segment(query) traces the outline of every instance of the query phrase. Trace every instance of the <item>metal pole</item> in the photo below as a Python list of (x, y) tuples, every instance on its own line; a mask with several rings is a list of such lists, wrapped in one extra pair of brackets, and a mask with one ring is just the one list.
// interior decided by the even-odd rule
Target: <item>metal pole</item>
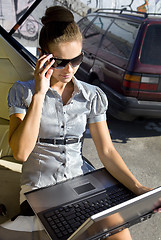
[(12, 35), (20, 26), (26, 19), (30, 14), (37, 6), (38, 4), (39, 6), (39, 3), (43, 0), (36, 0), (26, 12), (18, 21), (10, 31), (9, 34)]

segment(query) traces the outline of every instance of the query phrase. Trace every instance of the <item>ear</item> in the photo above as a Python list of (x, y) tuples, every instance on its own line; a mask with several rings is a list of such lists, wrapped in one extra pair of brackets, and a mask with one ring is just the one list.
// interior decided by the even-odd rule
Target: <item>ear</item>
[(38, 48), (39, 57), (41, 57), (43, 54), (42, 50), (40, 49), (42, 48)]

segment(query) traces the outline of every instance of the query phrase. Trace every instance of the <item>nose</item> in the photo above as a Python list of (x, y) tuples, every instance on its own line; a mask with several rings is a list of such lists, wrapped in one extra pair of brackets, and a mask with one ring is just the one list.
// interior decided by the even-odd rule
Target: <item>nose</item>
[(65, 67), (64, 69), (68, 71), (68, 72), (72, 72), (73, 71), (73, 67), (71, 63), (69, 62)]

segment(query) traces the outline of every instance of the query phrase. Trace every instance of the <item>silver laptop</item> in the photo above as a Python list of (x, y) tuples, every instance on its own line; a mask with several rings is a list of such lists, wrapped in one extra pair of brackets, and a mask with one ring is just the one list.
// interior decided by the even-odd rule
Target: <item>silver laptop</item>
[(25, 194), (28, 201), (33, 210), (44, 226), (50, 238), (54, 240), (94, 240), (103, 239), (116, 233), (126, 228), (150, 218), (153, 214), (154, 203), (161, 197), (161, 186), (149, 192), (139, 196), (136, 196), (121, 184), (108, 173), (104, 167), (84, 175), (56, 184), (56, 185), (32, 191)]

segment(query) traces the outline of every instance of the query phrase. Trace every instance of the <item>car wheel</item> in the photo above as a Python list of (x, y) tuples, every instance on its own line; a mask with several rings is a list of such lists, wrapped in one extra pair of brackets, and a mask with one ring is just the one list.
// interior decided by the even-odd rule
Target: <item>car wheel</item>
[(100, 83), (97, 77), (96, 79), (94, 79), (91, 81), (90, 81), (92, 85), (100, 86)]

